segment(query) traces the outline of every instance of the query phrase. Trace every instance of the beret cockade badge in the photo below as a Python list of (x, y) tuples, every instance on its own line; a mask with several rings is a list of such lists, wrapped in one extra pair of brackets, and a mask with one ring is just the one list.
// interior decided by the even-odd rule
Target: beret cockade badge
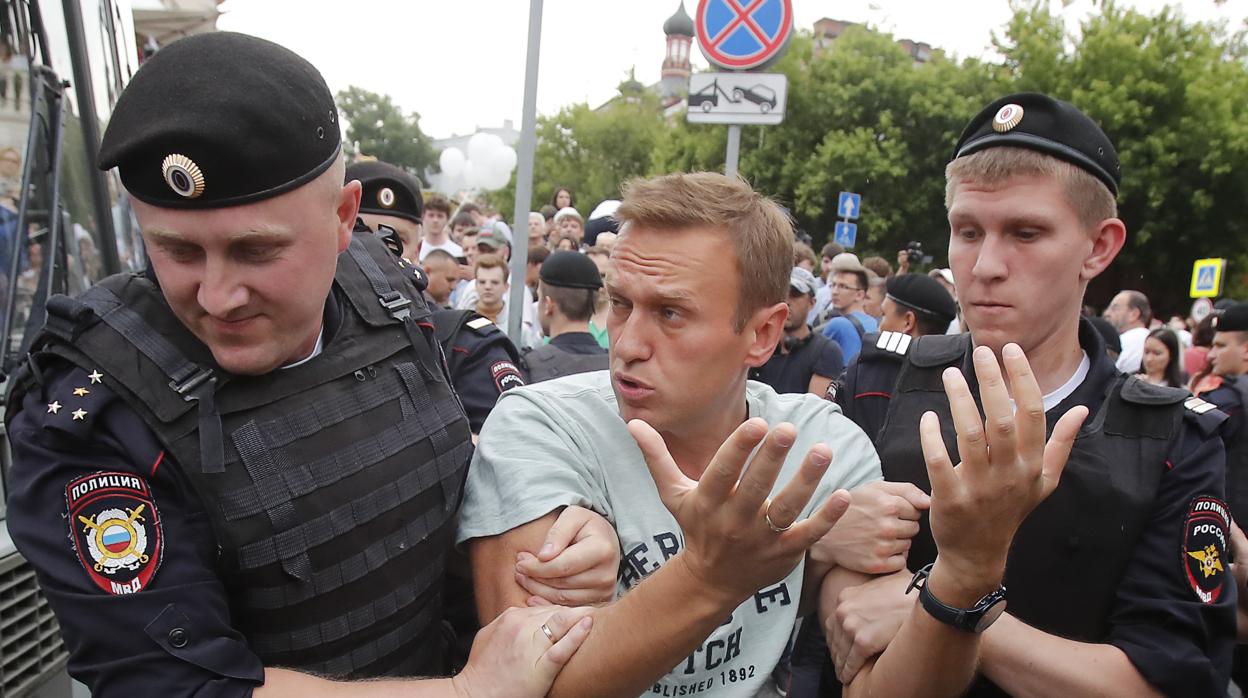
[(171, 154), (166, 156), (162, 164), (162, 174), (169, 187), (177, 194), (188, 199), (195, 199), (203, 194), (205, 186), (204, 176), (198, 165), (187, 156), (180, 154)]
[(1019, 105), (1010, 103), (1005, 105), (998, 111), (993, 120), (992, 125), (993, 129), (1000, 133), (1005, 133), (1016, 127), (1022, 120), (1024, 113), (1023, 108)]

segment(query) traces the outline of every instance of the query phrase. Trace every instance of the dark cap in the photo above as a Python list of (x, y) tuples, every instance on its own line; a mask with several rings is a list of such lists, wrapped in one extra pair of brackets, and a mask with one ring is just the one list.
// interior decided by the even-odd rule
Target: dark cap
[(972, 119), (963, 131), (955, 148), (954, 159), (992, 147), (1013, 146), (1035, 150), (1066, 161), (1086, 170), (1104, 183), (1113, 194), (1117, 195), (1121, 177), (1119, 157), (1111, 141), (1094, 121), (1069, 103), (1036, 93), (1020, 93), (1003, 97), (988, 105)]
[(1212, 323), (1213, 329), (1217, 332), (1239, 332), (1248, 331), (1248, 303), (1237, 302), (1228, 307), (1213, 319)]
[(561, 287), (591, 289), (601, 289), (603, 285), (600, 273), (594, 262), (587, 256), (578, 252), (564, 250), (555, 252), (549, 256), (540, 268), (539, 277), (542, 282), (550, 286)]
[(99, 159), (101, 170), (118, 166), (123, 184), (133, 196), (149, 204), (166, 208), (205, 209), (239, 205), (278, 196), (313, 180), (332, 165), (339, 152), (341, 138), (334, 100), (322, 76), (309, 62), (277, 44), (239, 33), (213, 32), (183, 38), (156, 53), (141, 66), (120, 97), (102, 140)]
[(939, 281), (925, 274), (908, 273), (894, 276), (887, 281), (885, 294), (895, 302), (947, 322), (951, 321), (957, 316), (957, 305), (951, 295)]
[(362, 195), (359, 213), (395, 216), (421, 224), (423, 213), (423, 199), (420, 182), (413, 176), (399, 167), (380, 161), (355, 162), (346, 169), (345, 181), (359, 180), (362, 185)]

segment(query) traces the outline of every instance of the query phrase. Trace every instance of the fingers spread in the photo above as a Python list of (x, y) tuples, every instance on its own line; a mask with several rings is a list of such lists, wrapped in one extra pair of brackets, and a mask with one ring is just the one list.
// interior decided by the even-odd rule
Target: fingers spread
[(782, 422), (764, 440), (738, 484), (734, 502), (740, 512), (752, 519), (771, 492), (777, 476), (796, 438), (796, 431), (792, 424)]
[(956, 486), (956, 474), (941, 433), (938, 416), (933, 412), (927, 412), (922, 415), (920, 422), (920, 440), (934, 496), (939, 496), (939, 492), (952, 492)]
[(848, 491), (841, 489), (832, 493), (824, 504), (805, 520), (795, 524), (791, 529), (782, 534), (782, 541), (795, 540), (804, 549), (808, 548), (825, 535), (836, 523), (850, 506), (852, 499)]
[(766, 513), (775, 527), (784, 528), (793, 524), (810, 500), (832, 460), (832, 454), (828, 445), (820, 443), (814, 446), (808, 451), (796, 475), (770, 503)]
[(634, 419), (628, 423), (627, 428), (639, 447), (655, 482), (661, 499), (669, 510), (675, 510), (687, 492), (693, 487), (694, 483), (681, 472), (667, 448), (662, 436), (648, 424), (643, 421)]
[(1058, 421), (1049, 440), (1044, 449), (1042, 474), (1044, 485), (1043, 496), (1047, 496), (1057, 486), (1081, 426), (1089, 413), (1085, 406), (1076, 406), (1064, 414)]
[(986, 438), (980, 414), (965, 378), (959, 370), (951, 367), (945, 370), (942, 375), (945, 391), (950, 403), (950, 408), (959, 450), (963, 464), (974, 464), (973, 467), (985, 467), (988, 462)]
[(699, 497), (705, 497), (707, 502), (713, 504), (720, 503), (728, 499), (741, 477), (741, 472), (750, 455), (767, 434), (768, 425), (766, 421), (760, 418), (752, 418), (740, 425), (719, 448), (697, 485)]
[(1016, 404), (1016, 415), (1018, 446), (1021, 453), (1030, 454), (1043, 452), (1046, 432), (1046, 424), (1042, 393), (1029, 363), (1020, 347), (1016, 344), (1011, 343), (1002, 348), (1002, 358), (1010, 383), (1010, 388)]
[(981, 346), (974, 350), (973, 361), (980, 389), (980, 394), (985, 416), (986, 438), (992, 457), (992, 462), (999, 464), (1014, 464), (1016, 460), (1016, 434), (1014, 410), (999, 364), (991, 349)]

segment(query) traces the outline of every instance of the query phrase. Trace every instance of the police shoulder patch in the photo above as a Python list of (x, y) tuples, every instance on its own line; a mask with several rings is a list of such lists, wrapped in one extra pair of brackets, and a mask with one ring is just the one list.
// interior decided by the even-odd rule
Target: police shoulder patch
[(1228, 572), (1226, 559), (1231, 519), (1226, 504), (1216, 498), (1208, 496), (1197, 496), (1191, 502), (1184, 524), (1184, 531), (1181, 555), (1187, 580), (1193, 591), (1202, 603), (1212, 604), (1218, 601), (1225, 589)]
[(159, 568), (163, 551), (163, 535), (160, 518), (148, 485), (142, 477), (131, 473), (113, 472), (98, 472), (70, 481), (66, 487), (66, 497), (72, 541), (81, 563), (93, 583), (107, 593), (118, 595), (135, 593), (146, 588)]
[(507, 360), (499, 360), (490, 365), (490, 372), (500, 393), (504, 392), (512, 388), (523, 386), (525, 383), (523, 376), (515, 364)]

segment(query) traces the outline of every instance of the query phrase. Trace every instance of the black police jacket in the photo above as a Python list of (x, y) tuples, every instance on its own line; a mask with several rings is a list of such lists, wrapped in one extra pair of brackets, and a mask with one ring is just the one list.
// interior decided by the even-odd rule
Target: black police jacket
[(340, 257), (332, 297), (342, 319), (322, 353), (297, 366), (256, 377), (228, 376), (212, 363), (210, 353), (175, 318), (152, 281), (137, 274), (111, 277), (76, 301), (50, 302), (48, 326), (11, 398), (9, 420), (15, 448), (9, 525), (15, 541), (34, 567), (57, 615), (71, 653), (70, 670), (102, 695), (162, 693), (239, 692), (263, 678), (262, 663), (337, 677), (438, 674), (443, 670), (440, 612), (444, 570), (471, 449), (467, 422), (447, 380), (420, 291), (375, 237), (358, 235)]
[[(1145, 679), (1167, 696), (1224, 694), (1235, 636), (1236, 587), (1229, 574), (1227, 536), (1229, 521), (1223, 493), (1224, 455), (1217, 431), (1225, 416), (1190, 399), (1185, 391), (1155, 387), (1120, 374), (1108, 359), (1098, 333), (1085, 321), (1080, 321), (1079, 340), (1091, 363), (1086, 377), (1074, 393), (1046, 413), (1049, 429), (1072, 407), (1083, 404), (1090, 409), (1056, 491), (1032, 513), (1017, 533), (1006, 567), (1008, 613), (1043, 631), (1070, 639), (1114, 645), (1123, 651)], [(885, 423), (876, 440), (886, 480), (911, 482), (931, 492), (918, 438), (918, 421), (925, 410), (937, 412), (949, 454), (957, 462), (956, 440), (940, 373), (949, 365), (961, 368), (978, 400), (970, 354), (970, 335), (922, 337), (910, 347), (890, 399)], [(936, 551), (925, 514), (907, 560), (912, 571), (934, 560)], [(1001, 695), (1000, 689), (982, 677), (972, 687), (970, 695)]]

